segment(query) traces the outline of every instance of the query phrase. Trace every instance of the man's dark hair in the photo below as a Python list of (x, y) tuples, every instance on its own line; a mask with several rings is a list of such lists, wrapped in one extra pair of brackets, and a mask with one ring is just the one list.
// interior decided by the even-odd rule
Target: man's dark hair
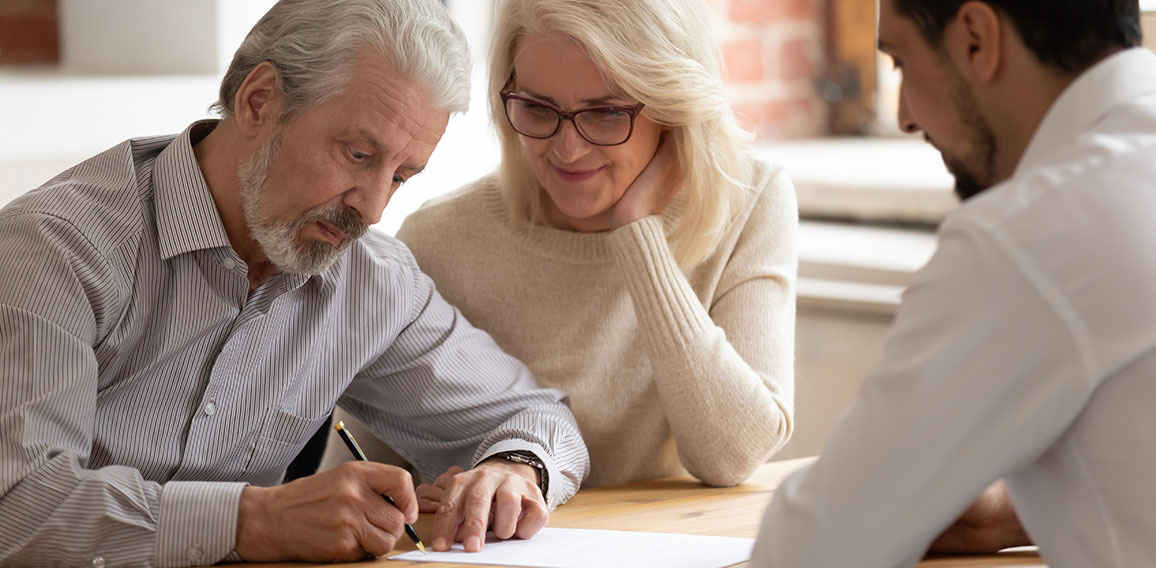
[[(1141, 43), (1140, 13), (1138, 0), (979, 0), (1008, 16), (1026, 45), (1042, 63), (1052, 65), (1069, 72), (1079, 72), (1089, 67), (1111, 49), (1134, 47)], [(912, 19), (931, 45), (940, 45), (946, 27), (967, 0), (895, 0), (895, 9), (901, 15)]]

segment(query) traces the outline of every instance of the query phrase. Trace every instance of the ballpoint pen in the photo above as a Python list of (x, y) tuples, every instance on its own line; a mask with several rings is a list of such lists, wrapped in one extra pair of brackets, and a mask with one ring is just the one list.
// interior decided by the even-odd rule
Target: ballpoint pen
[[(346, 430), (342, 421), (338, 421), (334, 427), (355, 458), (361, 461), (369, 461), (362, 451), (350, 432)], [(425, 547), (415, 529), (409, 523), (405, 523), (404, 527), (407, 534), (414, 543), (424, 554), (428, 554)], [(383, 495), (384, 499), (392, 506), (397, 507), (393, 499), (388, 495)]]

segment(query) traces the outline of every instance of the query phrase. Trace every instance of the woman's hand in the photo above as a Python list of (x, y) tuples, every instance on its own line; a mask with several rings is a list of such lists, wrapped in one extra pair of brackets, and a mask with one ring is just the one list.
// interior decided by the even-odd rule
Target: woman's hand
[(669, 133), (664, 133), (652, 159), (609, 212), (610, 229), (614, 230), (645, 217), (661, 213), (676, 192), (681, 173), (674, 144)]
[(416, 489), (416, 495), (420, 513), (435, 513), (440, 505), (442, 495), (454, 476), (465, 471), (464, 469), (458, 466), (452, 466), (445, 472), (438, 477), (433, 484), (421, 484)]

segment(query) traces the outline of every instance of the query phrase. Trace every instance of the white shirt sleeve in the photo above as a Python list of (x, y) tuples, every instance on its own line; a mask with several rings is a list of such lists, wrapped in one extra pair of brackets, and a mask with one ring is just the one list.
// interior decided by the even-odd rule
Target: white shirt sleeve
[(956, 222), (942, 231), (938, 252), (906, 292), (877, 371), (863, 383), (856, 402), (838, 426), (822, 456), (812, 466), (791, 476), (777, 491), (764, 519), (750, 565), (818, 568), (832, 566), (890, 567), (916, 565), (933, 538), (955, 520), (985, 486), (1043, 454), (1079, 413), (1091, 393), (1093, 360), (1084, 326), (1052, 282), (1011, 238), (994, 228)]

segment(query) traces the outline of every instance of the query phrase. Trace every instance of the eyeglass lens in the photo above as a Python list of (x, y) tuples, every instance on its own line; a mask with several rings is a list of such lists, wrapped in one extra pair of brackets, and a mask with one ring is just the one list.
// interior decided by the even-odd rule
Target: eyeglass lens
[[(623, 143), (631, 135), (632, 119), (630, 112), (612, 109), (589, 109), (576, 112), (573, 119), (579, 134), (589, 142), (599, 145), (613, 145)], [(561, 118), (557, 111), (547, 106), (523, 100), (510, 98), (506, 103), (508, 116), (513, 127), (521, 134), (535, 138), (547, 138), (553, 135), (558, 128)]]

